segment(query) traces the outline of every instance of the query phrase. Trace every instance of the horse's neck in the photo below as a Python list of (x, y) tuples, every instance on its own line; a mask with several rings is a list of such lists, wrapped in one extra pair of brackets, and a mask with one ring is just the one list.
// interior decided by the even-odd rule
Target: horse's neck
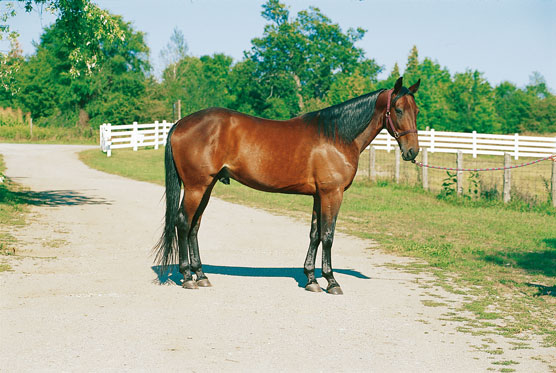
[(354, 141), (358, 148), (360, 153), (373, 141), (375, 137), (379, 134), (383, 127), (382, 114), (381, 116), (380, 111), (376, 111), (373, 116), (369, 124), (365, 129)]

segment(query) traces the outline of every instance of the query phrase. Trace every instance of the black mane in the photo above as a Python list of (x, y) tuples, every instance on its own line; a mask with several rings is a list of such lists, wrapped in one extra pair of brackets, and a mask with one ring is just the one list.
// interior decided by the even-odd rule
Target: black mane
[(327, 137), (335, 140), (337, 135), (342, 142), (351, 143), (368, 125), (374, 112), (376, 102), (379, 94), (385, 90), (377, 90), (377, 91), (366, 94), (327, 108), (305, 114), (301, 118), (307, 122), (311, 122), (316, 119), (319, 133), (323, 134)]

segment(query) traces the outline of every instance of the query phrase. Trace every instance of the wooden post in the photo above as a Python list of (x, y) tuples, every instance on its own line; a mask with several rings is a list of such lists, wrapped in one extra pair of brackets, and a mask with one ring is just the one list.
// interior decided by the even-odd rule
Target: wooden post
[[(429, 190), (428, 175), (428, 168), (426, 167), (422, 167), (422, 179), (423, 189), (425, 190)], [(423, 147), (422, 152), (422, 163), (425, 165), (429, 164), (428, 163), (428, 149)]]
[(181, 119), (181, 101), (182, 100), (178, 99), (177, 104), (177, 112), (178, 118), (177, 118), (178, 120)]
[(511, 176), (510, 169), (506, 168), (511, 166), (511, 157), (510, 153), (504, 153), (504, 163), (505, 171), (504, 169), (503, 190), (503, 201), (504, 203), (508, 203), (510, 201), (511, 197)]
[(159, 148), (159, 122), (157, 121), (155, 121), (154, 138), (154, 148), (157, 149)]
[(28, 118), (30, 119), (30, 137), (32, 140), (33, 134), (33, 124), (32, 117)]
[(400, 178), (400, 164), (401, 152), (399, 147), (396, 147), (395, 150), (395, 181), (398, 185)]
[(369, 180), (374, 181), (376, 181), (376, 170), (375, 166), (376, 162), (376, 147), (374, 146), (370, 146), (369, 151)]
[(168, 131), (167, 128), (167, 124), (166, 120), (163, 120), (162, 124), (163, 126), (163, 141), (163, 145), (166, 146), (167, 142), (167, 135)]
[(477, 156), (477, 133), (474, 129), (474, 131), (472, 131), (472, 146), (473, 158), (476, 158)]
[(133, 129), (131, 141), (132, 141), (133, 151), (137, 151), (138, 147), (138, 124), (137, 122), (133, 122)]
[[(463, 193), (463, 171), (456, 171), (457, 183), (457, 195), (461, 196)], [(457, 155), (457, 168), (462, 170), (463, 166), (463, 152), (460, 150), (458, 150)]]
[(519, 135), (520, 134), (516, 133), (514, 135), (514, 157), (517, 161), (519, 154)]
[(106, 149), (107, 157), (111, 157), (111, 125), (109, 122), (106, 126)]
[(552, 203), (553, 207), (556, 207), (556, 159), (552, 159), (552, 182), (551, 189)]

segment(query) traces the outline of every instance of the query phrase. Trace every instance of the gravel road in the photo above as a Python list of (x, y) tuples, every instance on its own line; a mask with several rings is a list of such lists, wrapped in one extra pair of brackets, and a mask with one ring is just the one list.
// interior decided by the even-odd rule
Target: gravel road
[[(441, 319), (462, 300), (429, 284), (431, 277), (401, 272), (388, 265), (409, 260), (381, 253), (376, 243), (338, 234), (333, 247), (333, 263), (345, 296), (305, 292), (302, 266), (308, 245), (309, 223), (211, 198), (199, 235), (201, 256), (213, 287), (194, 290), (181, 289), (179, 275), (160, 276), (153, 267), (150, 249), (159, 236), (163, 213), (162, 187), (91, 170), (77, 159), (82, 146), (0, 144), (7, 167), (6, 175), (29, 188), (33, 205), (26, 226), (11, 232), (18, 239), (17, 256), (0, 258), (14, 269), (0, 274), (0, 370), (8, 372), (47, 371), (185, 371), (189, 372), (252, 371), (470, 372), (499, 371), (506, 366), (492, 363), (510, 361), (518, 362), (507, 367), (525, 372), (548, 372), (556, 354), (554, 349), (541, 348), (532, 340), (533, 349), (512, 349), (513, 344), (498, 335), (478, 336), (456, 331), (461, 324)], [(449, 306), (427, 307), (422, 301), (440, 299)], [(500, 348), (503, 354), (485, 352)]]

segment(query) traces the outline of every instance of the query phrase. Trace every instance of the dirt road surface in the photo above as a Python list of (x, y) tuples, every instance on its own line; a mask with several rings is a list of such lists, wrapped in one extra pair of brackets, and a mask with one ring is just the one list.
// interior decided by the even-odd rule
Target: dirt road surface
[[(305, 279), (301, 268), (308, 244), (309, 224), (212, 198), (208, 206), (199, 235), (202, 259), (213, 287), (196, 290), (181, 289), (179, 275), (159, 276), (148, 253), (159, 235), (163, 213), (162, 187), (91, 170), (77, 159), (80, 146), (0, 144), (7, 167), (6, 176), (30, 188), (29, 196), (34, 204), (26, 226), (11, 233), (18, 238), (17, 256), (3, 258), (14, 270), (0, 273), (0, 370), (8, 372), (45, 371), (137, 371), (236, 372), (267, 371), (316, 372), (320, 371), (431, 372), (478, 372), (508, 368), (526, 372), (549, 372), (549, 362), (555, 350), (538, 347), (519, 351), (500, 336), (475, 336), (457, 331), (458, 322), (442, 320), (448, 307), (426, 307), (422, 301), (440, 298), (457, 305), (459, 299), (434, 287), (420, 286), (430, 280), (421, 275), (404, 273), (384, 265), (408, 260), (380, 253), (376, 243), (338, 234), (333, 247), (333, 263), (345, 296), (306, 292), (303, 288)], [(517, 362), (508, 366), (495, 364), (509, 361)], [(503, 353), (485, 352), (499, 348)]]

